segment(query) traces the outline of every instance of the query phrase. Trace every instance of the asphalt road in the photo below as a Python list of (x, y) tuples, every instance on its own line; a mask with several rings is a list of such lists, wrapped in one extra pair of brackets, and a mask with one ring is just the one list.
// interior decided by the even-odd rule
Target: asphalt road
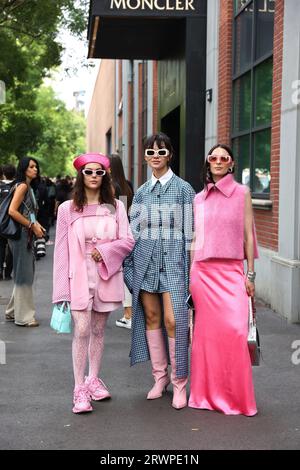
[[(151, 401), (146, 401), (146, 395), (152, 384), (150, 363), (130, 367), (128, 357), (131, 331), (119, 328), (114, 325), (121, 312), (112, 312), (106, 331), (105, 348), (101, 376), (113, 395), (110, 401), (95, 403), (93, 413), (85, 415), (75, 415), (71, 412), (73, 383), (71, 359), (71, 335), (58, 335), (50, 329), (52, 276), (52, 257), (53, 247), (48, 247), (47, 257), (37, 263), (35, 290), (37, 317), (41, 324), (39, 328), (23, 328), (4, 321), (4, 306), (12, 289), (12, 282), (0, 281), (0, 338), (6, 345), (6, 364), (0, 364), (0, 449), (75, 449), (114, 450), (154, 449), (162, 450), (243, 449), (300, 449), (300, 365), (292, 364), (292, 343), (298, 339), (300, 348), (300, 325), (288, 325), (286, 321), (261, 304), (258, 311), (258, 321), (263, 351), (263, 361), (261, 366), (253, 368), (259, 414), (255, 417), (225, 416), (217, 412), (195, 410), (188, 408), (178, 411), (172, 408), (170, 390), (163, 398)], [(300, 352), (294, 356), (300, 359)]]

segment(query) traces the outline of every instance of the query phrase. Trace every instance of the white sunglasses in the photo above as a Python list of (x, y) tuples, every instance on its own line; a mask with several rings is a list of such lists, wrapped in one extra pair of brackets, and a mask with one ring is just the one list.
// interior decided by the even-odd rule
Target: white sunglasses
[(100, 176), (104, 176), (106, 174), (106, 170), (100, 169), (93, 170), (91, 169), (83, 169), (82, 172), (85, 176), (90, 176), (94, 175), (100, 177)]
[(165, 157), (169, 156), (170, 153), (168, 149), (164, 148), (162, 148), (157, 150), (148, 148), (149, 149), (145, 149), (145, 157), (150, 159), (154, 157), (155, 156), (161, 157)]

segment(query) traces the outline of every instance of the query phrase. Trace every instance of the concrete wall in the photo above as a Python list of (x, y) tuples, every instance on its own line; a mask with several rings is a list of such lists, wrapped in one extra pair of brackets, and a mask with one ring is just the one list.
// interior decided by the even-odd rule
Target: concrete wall
[(112, 130), (112, 152), (115, 152), (115, 116), (114, 112), (115, 108), (115, 60), (101, 60), (101, 62), (87, 119), (87, 150), (90, 151), (106, 153), (106, 134), (111, 127)]

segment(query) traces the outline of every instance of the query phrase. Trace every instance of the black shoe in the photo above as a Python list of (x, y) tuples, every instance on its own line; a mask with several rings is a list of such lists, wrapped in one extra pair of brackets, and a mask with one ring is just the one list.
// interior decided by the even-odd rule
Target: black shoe
[(12, 280), (12, 276), (10, 275), (6, 275), (8, 276), (5, 276), (4, 280), (9, 280), (7, 281)]

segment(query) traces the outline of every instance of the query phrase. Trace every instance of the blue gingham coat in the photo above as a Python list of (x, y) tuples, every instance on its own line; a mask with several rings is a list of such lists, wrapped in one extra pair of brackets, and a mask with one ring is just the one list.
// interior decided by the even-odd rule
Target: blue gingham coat
[(157, 240), (162, 231), (163, 241), (163, 252), (165, 265), (176, 324), (176, 374), (179, 379), (188, 376), (188, 309), (185, 302), (188, 295), (189, 282), (190, 248), (193, 236), (193, 211), (192, 204), (195, 194), (190, 184), (173, 174), (171, 178), (162, 188), (158, 198), (151, 179), (139, 188), (134, 197), (130, 213), (130, 225), (136, 244), (132, 253), (125, 261), (124, 266), (125, 281), (133, 296), (132, 339), (130, 356), (132, 366), (136, 363), (145, 361), (150, 359), (146, 336), (146, 328), (144, 312), (139, 296), (142, 283), (149, 266), (153, 261), (153, 256), (160, 261), (156, 256), (157, 246)]

